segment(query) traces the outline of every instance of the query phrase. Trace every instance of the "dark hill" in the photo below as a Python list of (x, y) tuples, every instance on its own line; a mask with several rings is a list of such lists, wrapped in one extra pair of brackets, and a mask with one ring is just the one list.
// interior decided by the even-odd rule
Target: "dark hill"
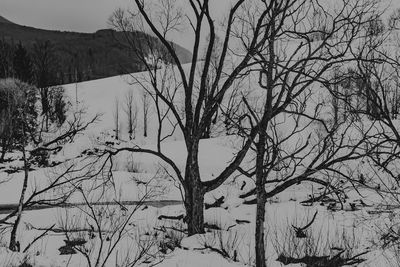
[(0, 17), (0, 23), (4, 23), (13, 24), (12, 22), (1, 16)]
[[(42, 43), (50, 41), (57, 57), (59, 71), (58, 69), (57, 74), (59, 83), (69, 83), (102, 78), (140, 71), (144, 69), (141, 63), (137, 60), (134, 53), (130, 53), (126, 42), (123, 33), (112, 30), (100, 30), (94, 33), (84, 33), (48, 30), (41, 29), (15, 24), (0, 16), (0, 40), (4, 41), (10, 44), (16, 44), (20, 43), (27, 48), (28, 51), (32, 52), (35, 44)], [(178, 56), (181, 60), (183, 64), (190, 61), (191, 53), (187, 50), (175, 44)], [(157, 43), (155, 38), (140, 32), (133, 33), (133, 35), (140, 40), (146, 38), (151, 41)]]

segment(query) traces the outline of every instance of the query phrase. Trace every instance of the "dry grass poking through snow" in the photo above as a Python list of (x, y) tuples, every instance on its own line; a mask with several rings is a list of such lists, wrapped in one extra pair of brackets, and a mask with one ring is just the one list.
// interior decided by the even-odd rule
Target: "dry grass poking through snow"
[[(299, 221), (297, 216), (293, 222), (288, 222), (281, 228), (272, 233), (271, 240), (274, 249), (278, 256), (277, 260), (285, 265), (289, 264), (302, 263), (309, 267), (344, 266), (356, 266), (366, 260), (362, 257), (369, 252), (361, 249), (361, 241), (355, 232), (355, 228), (335, 228), (331, 229), (321, 224), (317, 224), (313, 225), (313, 217), (309, 214)], [(308, 226), (305, 230), (300, 233), (296, 229), (295, 225)]]

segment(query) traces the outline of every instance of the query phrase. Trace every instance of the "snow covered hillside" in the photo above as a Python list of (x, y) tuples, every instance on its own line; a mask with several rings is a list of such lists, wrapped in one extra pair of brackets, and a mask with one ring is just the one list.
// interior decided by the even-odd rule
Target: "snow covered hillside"
[[(14, 266), (26, 261), (35, 266), (88, 266), (84, 254), (60, 255), (60, 248), (65, 247), (65, 233), (70, 231), (69, 238), (89, 242), (85, 246), (92, 251), (98, 249), (97, 234), (85, 222), (94, 217), (104, 223), (105, 245), (110, 237), (124, 221), (117, 218), (126, 218), (137, 207), (129, 219), (129, 227), (124, 230), (133, 233), (124, 237), (109, 257), (121, 263), (125, 259), (134, 259), (141, 247), (146, 247), (147, 256), (140, 266), (152, 266), (156, 263), (161, 266), (251, 266), (254, 259), (253, 249), (254, 243), (255, 206), (243, 204), (246, 200), (238, 196), (254, 188), (254, 181), (237, 173), (221, 187), (206, 195), (206, 203), (212, 204), (223, 195), (224, 201), (221, 207), (212, 207), (205, 210), (205, 222), (222, 230), (212, 230), (206, 234), (187, 237), (181, 232), (167, 229), (183, 229), (183, 221), (173, 219), (159, 219), (163, 216), (180, 216), (184, 214), (181, 192), (175, 177), (160, 171), (161, 161), (149, 155), (125, 152), (117, 156), (114, 161), (112, 186), (105, 192), (99, 189), (90, 191), (90, 195), (83, 197), (77, 192), (68, 199), (69, 203), (101, 202), (101, 205), (50, 208), (26, 211), (23, 217), (23, 226), (19, 233), (20, 244), (23, 249), (47, 229), (53, 229), (37, 242), (30, 246), (27, 253), (12, 253), (4, 249), (0, 257), (5, 266)], [(333, 247), (347, 247), (352, 256), (369, 251), (361, 257), (368, 259), (359, 266), (385, 266), (392, 253), (372, 246), (380, 240), (376, 230), (384, 229), (385, 222), (400, 215), (397, 210), (381, 211), (382, 198), (370, 190), (362, 190), (363, 199), (357, 192), (348, 192), (348, 199), (343, 210), (327, 210), (325, 206), (303, 206), (298, 202), (307, 200), (311, 192), (318, 192), (317, 188), (305, 184), (286, 191), (271, 200), (267, 207), (267, 244), (268, 266), (282, 266), (277, 257), (284, 252), (303, 254), (302, 249), (316, 249), (319, 254), (334, 253)], [(115, 98), (123, 100), (127, 91), (133, 90), (140, 117), (143, 105), (140, 100), (141, 88), (128, 83), (130, 77), (123, 76), (69, 85), (65, 87), (72, 105), (71, 111), (80, 107), (86, 107), (85, 117), (89, 119), (96, 114), (102, 113), (100, 120), (72, 143), (65, 146), (53, 159), (60, 161), (74, 157), (99, 143), (97, 136), (103, 141), (111, 141), (123, 145), (130, 142), (121, 110), (121, 140), (113, 139)], [(206, 180), (218, 174), (236, 153), (237, 137), (223, 136), (202, 140), (200, 144), (200, 164), (202, 179)], [(16, 204), (19, 198), (14, 189), (21, 187), (23, 173), (9, 174), (2, 172), (2, 179), (9, 180), (0, 186), (0, 200), (2, 204)], [(186, 155), (185, 144), (178, 133), (164, 142), (162, 148), (168, 156), (174, 160), (179, 168), (184, 168)], [(52, 178), (70, 163), (63, 166), (32, 171), (29, 187), (32, 192), (45, 186)], [(154, 116), (149, 116), (149, 137), (143, 137), (143, 126), (139, 120), (136, 142), (150, 148), (155, 146), (154, 140), (157, 124)], [(318, 210), (315, 221), (307, 233), (308, 238), (296, 240), (291, 225), (299, 226), (307, 224)], [(290, 130), (290, 124), (280, 130), (282, 134)], [(82, 163), (79, 158), (72, 161), (75, 167)], [(91, 213), (91, 209), (103, 213), (106, 217)], [(146, 200), (136, 207), (132, 201)], [(78, 93), (78, 106), (75, 101), (76, 88)], [(317, 125), (309, 133), (316, 131), (321, 127)], [(111, 260), (107, 266), (114, 266), (115, 262)], [(221, 253), (226, 253), (230, 259), (226, 259)], [(3, 242), (7, 241), (7, 235), (3, 235)], [(299, 141), (295, 136), (292, 145)], [(161, 248), (166, 254), (158, 253)], [(247, 162), (253, 160), (251, 154)], [(81, 230), (88, 226), (89, 231)], [(179, 242), (175, 248), (173, 242)]]
[[(0, 262), (0, 266), (149, 267), (221, 266), (226, 267), (281, 267), (400, 266), (400, 167), (400, 75), (400, 9), (388, 17), (376, 0), (310, 1), (237, 1), (226, 18), (217, 18), (208, 1), (192, 1), (182, 9), (177, 8), (174, 1), (161, 1), (160, 5), (148, 6), (148, 2), (136, 0), (137, 12), (116, 11), (110, 21), (122, 34), (132, 38), (135, 27), (152, 30), (164, 48), (144, 49), (140, 39), (131, 39), (129, 51), (141, 60), (147, 71), (49, 88), (31, 85), (14, 69), (13, 78), (0, 79)], [(181, 22), (187, 20), (195, 41), (192, 64), (179, 64), (173, 45), (165, 36), (171, 31), (179, 31)]]

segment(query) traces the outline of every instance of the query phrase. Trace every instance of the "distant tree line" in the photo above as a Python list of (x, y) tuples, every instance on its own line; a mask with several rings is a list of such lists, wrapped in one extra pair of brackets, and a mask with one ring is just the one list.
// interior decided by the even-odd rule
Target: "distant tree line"
[[(66, 59), (60, 56), (56, 49), (54, 44), (50, 41), (36, 41), (30, 49), (25, 46), (20, 42), (16, 44), (8, 42), (4, 40), (0, 40), (0, 78), (4, 78), (13, 77), (25, 82), (33, 84), (39, 88), (75, 82), (79, 82), (90, 78), (88, 72), (85, 73), (84, 68), (80, 62), (84, 60), (84, 56), (77, 54), (72, 55)], [(90, 48), (87, 53), (90, 60)]]
[[(0, 40), (0, 78), (14, 77), (24, 82), (30, 83), (40, 88), (58, 85), (85, 81), (141, 71), (145, 70), (145, 66), (138, 58), (124, 39), (122, 35), (110, 30), (101, 30), (83, 39), (74, 39), (67, 36), (62, 40), (40, 39), (25, 41), (4, 36)], [(154, 37), (145, 35), (141, 32), (129, 32), (134, 40), (135, 38), (135, 44), (140, 44), (142, 50), (148, 54), (151, 47), (162, 50), (162, 47), (152, 44), (158, 41)], [(167, 53), (161, 52), (161, 58)], [(163, 58), (166, 62), (172, 59)]]
[[(1, 147), (0, 162), (4, 160), (6, 152), (14, 149), (22, 137), (20, 128), (23, 127), (26, 134), (30, 136), (31, 141), (37, 143), (41, 142), (41, 133), (49, 131), (50, 125), (54, 125), (61, 126), (66, 119), (66, 113), (68, 104), (64, 97), (64, 90), (60, 85), (60, 74), (58, 66), (59, 62), (54, 52), (54, 48), (49, 41), (43, 42), (38, 42), (33, 45), (33, 49), (29, 52), (23, 44), (19, 43), (15, 45), (5, 42), (3, 39), (0, 43), (0, 122)], [(40, 102), (40, 108), (36, 105)], [(25, 115), (21, 115), (22, 110)]]

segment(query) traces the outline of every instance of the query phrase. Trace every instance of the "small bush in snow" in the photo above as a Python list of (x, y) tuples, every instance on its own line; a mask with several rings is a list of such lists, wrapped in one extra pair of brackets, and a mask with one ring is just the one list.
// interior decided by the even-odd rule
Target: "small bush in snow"
[(124, 169), (128, 172), (133, 173), (142, 173), (143, 171), (143, 169), (140, 162), (134, 160), (134, 157), (131, 155), (129, 155)]
[[(331, 233), (320, 224), (316, 230), (315, 227), (310, 227), (304, 236), (299, 237), (295, 229), (289, 224), (281, 230), (279, 234), (278, 230), (272, 240), (272, 243), (278, 256), (277, 260), (285, 265), (293, 263), (302, 263), (308, 266), (322, 267), (325, 266), (346, 266), (360, 263), (364, 261), (361, 256), (367, 253), (366, 251), (358, 252), (360, 245), (355, 233), (354, 227), (350, 229), (344, 228), (342, 230), (336, 229), (335, 233)], [(311, 218), (307, 218), (306, 221), (311, 221)]]
[(185, 231), (183, 222), (179, 221), (174, 221), (174, 222), (166, 224), (165, 224), (159, 228), (156, 228), (160, 234), (161, 235), (159, 239), (159, 249), (161, 253), (165, 254), (169, 252), (174, 250), (176, 248), (180, 248), (182, 239), (187, 236), (186, 232)]

